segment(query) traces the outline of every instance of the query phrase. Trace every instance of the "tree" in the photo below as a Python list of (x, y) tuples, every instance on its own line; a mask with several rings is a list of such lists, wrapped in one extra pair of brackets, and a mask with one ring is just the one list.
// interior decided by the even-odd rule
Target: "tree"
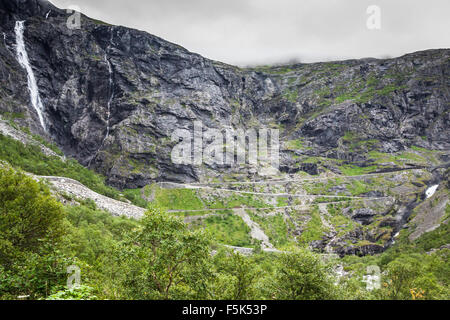
[(82, 271), (83, 284), (87, 284), (96, 289), (96, 296), (101, 299), (120, 299), (122, 291), (120, 279), (123, 275), (123, 271), (117, 261), (116, 256), (121, 247), (121, 243), (131, 231), (139, 225), (139, 221), (123, 217), (113, 217), (110, 213), (97, 210), (94, 203), (85, 203), (78, 206), (71, 206), (66, 208), (68, 221), (70, 226), (69, 232), (65, 239), (65, 250), (67, 255), (77, 257), (79, 260), (76, 264)]
[(0, 263), (1, 267), (0, 278), (0, 295), (28, 294), (32, 296), (39, 295), (44, 295), (50, 291), (50, 287), (60, 281), (63, 273), (62, 268), (65, 259), (59, 250), (58, 246), (65, 231), (64, 224), (64, 212), (62, 206), (52, 197), (48, 188), (43, 184), (35, 181), (21, 172), (17, 172), (8, 167), (0, 167)]
[(335, 298), (336, 289), (333, 282), (333, 278), (331, 275), (330, 268), (321, 261), (319, 256), (305, 249), (300, 249), (292, 253), (286, 253), (281, 256), (279, 264), (277, 268), (274, 284), (274, 297), (283, 300), (318, 300), (331, 299)]
[(254, 299), (254, 287), (257, 277), (255, 266), (249, 258), (244, 256), (241, 254), (232, 250), (220, 250), (214, 257), (215, 277), (211, 292), (213, 299), (239, 300)]
[(210, 275), (210, 268), (208, 260), (210, 259), (210, 239), (201, 231), (193, 231), (180, 219), (169, 215), (163, 210), (157, 207), (151, 207), (146, 213), (141, 222), (142, 226), (135, 229), (125, 242), (119, 257), (123, 269), (125, 273), (125, 285), (128, 297), (136, 299), (176, 299), (199, 298), (205, 294), (206, 284)]
[(420, 271), (420, 265), (416, 265), (415, 260), (408, 256), (400, 256), (400, 257), (390, 262), (387, 266), (387, 274), (384, 281), (383, 286), (383, 295), (390, 299), (396, 300), (403, 299), (407, 299), (411, 298), (411, 294), (409, 290), (413, 288), (413, 282), (415, 278), (419, 275)]
[(386, 272), (383, 283), (382, 289), (380, 292), (381, 298), (395, 300), (439, 299), (448, 299), (448, 289), (439, 282), (436, 276), (435, 268), (440, 268), (440, 264), (448, 264), (448, 262), (440, 261), (439, 257), (435, 255), (419, 254), (403, 254), (398, 257), (387, 265)]

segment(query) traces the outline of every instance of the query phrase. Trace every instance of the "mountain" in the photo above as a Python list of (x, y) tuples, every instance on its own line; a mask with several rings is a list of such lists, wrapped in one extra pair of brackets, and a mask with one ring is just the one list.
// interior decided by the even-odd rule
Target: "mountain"
[(40, 129), (36, 113), (29, 109), (25, 73), (16, 60), (14, 49), (16, 38), (14, 31), (16, 21), (25, 20), (25, 43), (37, 80), (49, 127), (48, 135), (70, 156), (106, 175), (112, 185), (119, 187), (142, 187), (155, 180), (187, 181), (204, 180), (207, 176), (229, 174), (234, 168), (201, 167), (171, 164), (170, 154), (174, 144), (170, 140), (171, 133), (178, 128), (190, 128), (195, 120), (201, 121), (205, 128), (279, 128), (284, 142), (301, 138), (310, 149), (290, 151), (282, 145), (282, 168), (288, 170), (298, 166), (294, 153), (301, 157), (320, 156), (361, 163), (370, 163), (370, 157), (360, 152), (351, 152), (342, 142), (348, 131), (361, 140), (378, 140), (374, 150), (387, 153), (401, 151), (412, 145), (439, 150), (448, 150), (450, 133), (449, 96), (450, 50), (432, 50), (410, 54), (399, 58), (384, 60), (369, 59), (248, 69), (231, 66), (209, 60), (147, 33), (123, 27), (114, 26), (82, 16), (80, 30), (70, 30), (66, 25), (69, 14), (54, 7), (46, 1), (8, 1), (2, 1), (0, 30), (6, 38), (1, 48), (2, 111), (25, 114), (26, 121), (38, 133)]
[[(305, 239), (324, 251), (333, 242), (336, 252), (343, 254), (358, 252), (364, 254), (382, 251), (394, 241), (394, 235), (405, 226), (417, 206), (426, 205), (425, 189), (439, 183), (438, 196), (442, 207), (428, 222), (433, 221), (423, 232), (441, 224), (448, 199), (448, 187), (439, 182), (449, 179), (442, 168), (448, 167), (450, 144), (450, 49), (420, 51), (392, 59), (367, 59), (304, 64), (242, 68), (210, 60), (148, 33), (95, 20), (82, 15), (80, 28), (67, 27), (72, 15), (43, 0), (2, 0), (0, 5), (0, 77), (0, 112), (2, 116), (58, 145), (65, 154), (106, 177), (109, 185), (122, 189), (143, 188), (155, 182), (208, 183), (245, 182), (259, 180), (294, 179), (293, 184), (280, 186), (287, 205), (299, 205), (295, 195), (319, 195), (337, 198), (365, 197), (378, 199), (393, 197), (373, 205), (362, 203), (346, 208), (321, 205), (316, 212), (296, 213), (289, 231), (298, 236), (311, 226), (308, 217), (322, 218), (323, 228)], [(280, 146), (280, 172), (268, 173), (253, 164), (230, 165), (217, 163), (173, 163), (172, 152), (179, 141), (171, 139), (174, 132), (191, 132), (196, 122), (201, 123), (203, 133), (209, 130), (279, 130)], [(356, 182), (317, 183), (311, 186), (295, 186), (297, 177), (341, 177), (393, 172), (392, 177), (377, 176)], [(342, 210), (356, 226), (349, 229), (339, 228), (345, 221), (333, 220), (330, 211)], [(253, 194), (274, 192), (268, 184), (263, 191), (240, 189)], [(223, 191), (217, 191), (217, 197), (227, 198)], [(210, 146), (205, 142), (200, 148), (207, 150)], [(335, 222), (328, 226), (326, 216)], [(419, 170), (416, 177), (411, 169)]]

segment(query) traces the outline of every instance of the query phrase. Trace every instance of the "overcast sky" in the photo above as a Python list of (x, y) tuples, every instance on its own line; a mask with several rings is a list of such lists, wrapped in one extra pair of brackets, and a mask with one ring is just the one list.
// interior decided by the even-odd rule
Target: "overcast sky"
[[(63, 9), (76, 4), (85, 15), (110, 23), (140, 29), (161, 37), (214, 60), (242, 66), (287, 62), (295, 60), (305, 62), (311, 62), (352, 58), (398, 56), (406, 53), (433, 48), (450, 48), (450, 0), (50, 0), (57, 6)], [(377, 5), (381, 11), (381, 29), (370, 30), (366, 26), (370, 15), (366, 11), (370, 5)]]

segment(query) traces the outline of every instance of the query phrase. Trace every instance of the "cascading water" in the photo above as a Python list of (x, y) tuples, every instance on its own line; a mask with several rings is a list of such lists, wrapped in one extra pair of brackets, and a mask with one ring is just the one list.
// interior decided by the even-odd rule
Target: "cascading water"
[(107, 54), (110, 48), (110, 46), (114, 44), (113, 42), (114, 32), (114, 27), (112, 27), (110, 37), (110, 43), (106, 50), (105, 56), (105, 60), (108, 66), (109, 74), (109, 97), (107, 105), (107, 127), (106, 134), (103, 140), (102, 145), (100, 148), (102, 147), (105, 141), (109, 136), (110, 130), (110, 122), (111, 108), (111, 104), (114, 98), (114, 89), (113, 74), (113, 70), (112, 65), (108, 58)]
[(438, 188), (440, 186), (438, 185), (434, 185), (430, 187), (426, 190), (426, 197), (427, 199), (433, 196)]
[(8, 49), (7, 41), (6, 43), (7, 38), (6, 33), (3, 32), (3, 42), (4, 46), (9, 53), (12, 54), (9, 48)]
[(106, 55), (105, 56), (105, 60), (108, 66), (109, 74), (109, 99), (107, 105), (107, 127), (106, 134), (103, 140), (102, 145), (109, 136), (110, 130), (110, 120), (111, 108), (111, 104), (114, 98), (114, 94), (113, 71), (112, 66)]
[(20, 65), (27, 71), (28, 87), (30, 93), (30, 97), (31, 103), (38, 115), (40, 123), (45, 132), (47, 130), (43, 114), (45, 109), (40, 97), (36, 80), (33, 70), (30, 64), (24, 41), (24, 21), (16, 21), (15, 27), (16, 43), (16, 49), (17, 59)]
[(111, 104), (112, 104), (114, 97), (114, 91), (113, 70), (112, 65), (110, 61), (108, 59), (107, 53), (110, 47), (113, 43), (113, 29), (112, 28), (111, 33), (110, 45), (107, 47), (106, 52), (104, 57), (105, 61), (108, 66), (109, 76), (109, 83), (108, 92), (109, 96), (107, 104), (107, 110), (106, 129), (106, 133), (99, 148), (91, 159), (88, 164), (89, 168), (93, 159), (94, 160), (104, 145), (105, 142), (109, 136), (110, 132), (110, 126)]

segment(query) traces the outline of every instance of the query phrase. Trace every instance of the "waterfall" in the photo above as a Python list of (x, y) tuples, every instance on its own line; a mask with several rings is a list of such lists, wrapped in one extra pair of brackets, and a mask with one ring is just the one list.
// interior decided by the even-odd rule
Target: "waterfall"
[(439, 186), (440, 185), (434, 185), (430, 187), (426, 190), (426, 197), (427, 199), (433, 196)]
[(113, 36), (114, 28), (112, 28), (111, 31), (110, 39), (110, 43), (106, 50), (104, 58), (106, 63), (108, 67), (109, 74), (108, 91), (108, 96), (109, 94), (107, 105), (107, 112), (106, 129), (106, 133), (101, 145), (98, 151), (97, 150), (97, 154), (103, 146), (110, 133), (110, 125), (111, 105), (114, 98), (114, 91), (113, 70), (112, 65), (108, 58), (108, 53), (109, 49), (113, 43)]
[(6, 49), (9, 53), (11, 53), (6, 42), (6, 37), (7, 39), (6, 33), (3, 32), (3, 42)]
[(38, 87), (34, 73), (29, 61), (28, 55), (26, 49), (24, 39), (24, 21), (16, 21), (15, 27), (16, 43), (16, 49), (17, 59), (19, 63), (27, 72), (28, 85), (28, 89), (30, 93), (30, 97), (31, 103), (38, 115), (40, 123), (44, 130), (47, 131), (43, 115), (44, 107), (39, 94)]
[(106, 133), (99, 148), (91, 159), (88, 164), (89, 168), (93, 159), (94, 160), (104, 145), (105, 142), (109, 136), (110, 132), (110, 125), (111, 107), (114, 97), (114, 83), (113, 76), (114, 74), (112, 65), (108, 58), (108, 57), (107, 53), (111, 45), (113, 45), (113, 31), (114, 29), (112, 27), (111, 32), (110, 44), (106, 49), (104, 59), (108, 67), (109, 74), (108, 89), (107, 115), (106, 124)]
[(111, 108), (111, 104), (114, 98), (114, 92), (113, 71), (112, 66), (105, 53), (105, 60), (108, 66), (109, 74), (109, 97), (107, 105), (107, 123), (106, 134), (102, 143), (103, 146), (104, 141), (109, 137), (110, 129), (110, 122)]

